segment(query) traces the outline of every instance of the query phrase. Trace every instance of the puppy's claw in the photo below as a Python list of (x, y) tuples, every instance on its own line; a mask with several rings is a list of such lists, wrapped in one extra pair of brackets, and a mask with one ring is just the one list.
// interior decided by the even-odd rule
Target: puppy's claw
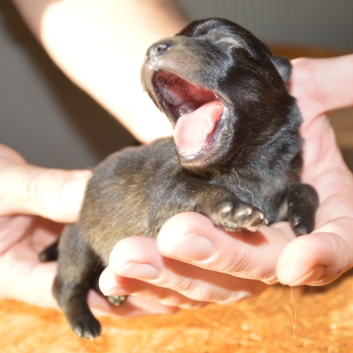
[(77, 323), (71, 326), (75, 334), (79, 337), (92, 340), (97, 337), (100, 336), (101, 331), (101, 327), (98, 321), (96, 319), (95, 321), (91, 320), (85, 321), (84, 319), (79, 323)]
[(250, 226), (247, 228), (245, 229), (251, 232), (256, 232), (258, 230), (259, 226), (253, 226), (255, 227)]
[(223, 202), (221, 206), (220, 213), (221, 215), (225, 216), (229, 215), (229, 213), (233, 210), (233, 206), (232, 202), (224, 202), (224, 204)]
[(262, 211), (245, 203), (241, 202), (234, 203), (230, 201), (222, 202), (215, 206), (214, 211), (210, 218), (211, 218), (215, 225), (219, 226), (229, 231), (238, 231), (244, 229), (254, 232), (261, 226), (267, 223)]
[(237, 220), (242, 221), (240, 220), (245, 220), (252, 214), (253, 210), (250, 206), (245, 205), (241, 205), (241, 206), (236, 208), (235, 213), (235, 215), (234, 215)]
[(125, 302), (127, 298), (126, 294), (125, 296), (107, 296), (107, 300), (113, 305), (115, 306), (119, 306)]

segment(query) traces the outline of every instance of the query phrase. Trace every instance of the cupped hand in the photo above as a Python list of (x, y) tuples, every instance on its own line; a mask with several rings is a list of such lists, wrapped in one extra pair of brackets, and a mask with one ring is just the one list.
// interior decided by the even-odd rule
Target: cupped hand
[(249, 232), (245, 233), (238, 232), (228, 233), (222, 229), (215, 227), (209, 219), (197, 213), (181, 213), (173, 217), (162, 227), (157, 240), (144, 237), (133, 237), (124, 239), (115, 245), (110, 257), (110, 263), (101, 276), (100, 281), (100, 287), (105, 295), (127, 295), (138, 296), (150, 299), (155, 299), (165, 304), (186, 308), (197, 308), (211, 302), (222, 304), (234, 303), (244, 298), (257, 295), (266, 289), (267, 285), (277, 282), (276, 275), (276, 262), (283, 248), (295, 237), (289, 225), (284, 222), (278, 223), (272, 227), (261, 227), (259, 231), (254, 233)]
[[(0, 145), (0, 295), (0, 299), (15, 299), (42, 307), (59, 308), (51, 292), (52, 285), (57, 269), (57, 262), (40, 263), (38, 259), (38, 253), (44, 248), (55, 240), (60, 233), (64, 223), (77, 220), (87, 182), (91, 175), (90, 171), (85, 170), (69, 171), (41, 168), (27, 164), (19, 154), (4, 145)], [(140, 298), (132, 298), (121, 308), (114, 308), (101, 296), (91, 290), (88, 299), (91, 308), (96, 312), (105, 313), (112, 313), (125, 316), (131, 316), (152, 313), (164, 313), (176, 310), (172, 307), (167, 307), (157, 302), (153, 302)]]
[(296, 238), (288, 223), (283, 222), (260, 228), (257, 233), (228, 233), (221, 229), (214, 227), (208, 219), (199, 214), (187, 213), (176, 215), (163, 226), (156, 242), (152, 239), (134, 238), (126, 239), (118, 243), (111, 254), (109, 267), (101, 275), (100, 286), (104, 293), (121, 295), (126, 294), (156, 299), (168, 305), (184, 307), (198, 307), (204, 302), (231, 303), (245, 297), (258, 294), (266, 288), (265, 284), (280, 282), (290, 285), (319, 285), (331, 282), (353, 266), (353, 178), (342, 158), (326, 113), (331, 110), (353, 104), (353, 55), (331, 59), (301, 59), (293, 62), (293, 72), (289, 88), (292, 95), (296, 97), (304, 119), (301, 134), (304, 139), (302, 181), (314, 186), (319, 193), (320, 203), (316, 219), (316, 228), (311, 234)]
[(321, 285), (330, 283), (353, 266), (353, 181), (352, 174), (344, 162), (336, 142), (335, 136), (326, 113), (339, 108), (353, 106), (353, 55), (328, 59), (299, 59), (295, 61), (291, 88), (291, 92), (297, 99), (304, 118), (301, 134), (304, 139), (304, 164), (302, 176), (303, 181), (313, 185), (316, 189), (320, 198), (320, 206), (317, 212), (315, 229), (311, 234), (296, 239), (288, 244), (280, 255), (277, 267), (277, 275), (280, 282), (291, 285)]

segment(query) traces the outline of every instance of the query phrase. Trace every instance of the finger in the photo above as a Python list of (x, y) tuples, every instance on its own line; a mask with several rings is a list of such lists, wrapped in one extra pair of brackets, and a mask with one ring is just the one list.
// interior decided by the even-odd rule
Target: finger
[(21, 163), (25, 163), (25, 161), (23, 157), (17, 152), (11, 148), (7, 146), (0, 143), (0, 159), (2, 159), (3, 163), (5, 163), (7, 159), (8, 163), (11, 163), (16, 162)]
[[(11, 276), (16, 280), (11, 281), (10, 279), (0, 281), (8, 284), (0, 288), (0, 298), (6, 299), (7, 298), (15, 299), (44, 308), (53, 308), (59, 310), (61, 309), (52, 294), (52, 287), (55, 276), (57, 272), (57, 262), (35, 264), (35, 260), (30, 260), (32, 257), (32, 251), (23, 249), (22, 254), (22, 259), (28, 257), (28, 263), (26, 276), (19, 278), (14, 268), (15, 275)], [(100, 315), (110, 315), (126, 317), (133, 317), (152, 314), (165, 314), (177, 312), (178, 308), (164, 305), (154, 300), (150, 300), (143, 298), (130, 298), (120, 307), (112, 306), (104, 297), (93, 290), (90, 290), (87, 299), (89, 306), (94, 313)]]
[[(353, 78), (353, 55), (339, 56), (341, 57), (322, 59), (312, 59), (304, 58), (293, 60), (292, 63), (293, 68), (290, 83), (290, 92), (297, 100), (300, 109), (303, 113), (305, 121), (309, 121), (314, 118), (328, 111), (353, 105), (353, 98), (351, 94)], [(334, 94), (331, 92), (339, 92), (339, 94)]]
[[(27, 303), (45, 308), (51, 308), (60, 309), (55, 299), (52, 294), (52, 285), (57, 269), (57, 264), (53, 262), (52, 263), (40, 264), (36, 266), (30, 271), (28, 276), (21, 281), (15, 281), (7, 286), (10, 290), (3, 288), (0, 291), (0, 297), (16, 299)], [(164, 305), (155, 300), (149, 300), (145, 298), (130, 298), (120, 307), (114, 307), (104, 297), (93, 290), (90, 289), (87, 300), (89, 305), (93, 312), (100, 315), (115, 315), (127, 317), (133, 317), (152, 314), (166, 314), (175, 312), (179, 309), (171, 306)]]
[(94, 314), (104, 316), (134, 317), (156, 314), (169, 314), (177, 312), (178, 308), (173, 307), (164, 305), (154, 300), (149, 300), (144, 298), (129, 296), (127, 300), (120, 306), (114, 306), (109, 303), (107, 299), (93, 290), (90, 290), (87, 299), (89, 306)]
[[(314, 173), (313, 181), (320, 196), (320, 205), (316, 215), (316, 229), (312, 234), (296, 239), (285, 247), (279, 259), (277, 266), (277, 273), (279, 281), (284, 284), (295, 285), (320, 285), (332, 282), (344, 272), (353, 266), (353, 251), (352, 247), (353, 241), (353, 221), (352, 217), (353, 209), (353, 204), (351, 196), (353, 192), (353, 182), (352, 175), (339, 159), (333, 167)], [(334, 165), (330, 162), (330, 166)], [(342, 163), (341, 167), (338, 163)]]
[(319, 232), (321, 233), (315, 233), (302, 237), (296, 239), (285, 248), (278, 261), (277, 272), (278, 278), (281, 283), (289, 285), (312, 285), (314, 286), (327, 284), (335, 280), (343, 273), (352, 267), (353, 252), (350, 243), (338, 235), (331, 233)]
[(112, 271), (110, 267), (107, 267), (101, 275), (99, 284), (102, 291), (106, 296), (121, 296), (125, 295), (134, 296), (155, 302), (156, 301), (168, 307), (176, 307), (186, 309), (200, 308), (206, 305), (206, 303), (192, 300), (168, 288), (159, 287), (148, 283), (131, 278), (118, 276)]
[(164, 256), (182, 261), (205, 269), (250, 279), (260, 280), (270, 284), (276, 282), (276, 268), (277, 260), (282, 250), (295, 236), (288, 223), (279, 223), (270, 227), (262, 227), (256, 232), (246, 232), (228, 233), (222, 229), (215, 227), (209, 219), (197, 213), (183, 213), (173, 217), (162, 227), (157, 240), (158, 249)]
[[(15, 268), (12, 275), (12, 280), (9, 278), (1, 279), (1, 283), (5, 283), (8, 284), (0, 289), (0, 297), (4, 299), (9, 298), (14, 299), (45, 308), (54, 308), (58, 309), (58, 305), (51, 293), (52, 284), (54, 279), (57, 268), (56, 263), (52, 263), (42, 264), (34, 266), (29, 262), (26, 275), (25, 277), (18, 276)], [(0, 277), (6, 277), (5, 273)]]
[[(18, 275), (17, 271), (22, 269), (16, 268), (16, 264), (11, 267), (12, 274), (0, 272), (1, 283), (6, 283), (6, 286), (1, 286), (0, 291), (0, 298), (4, 299), (8, 298), (15, 299), (37, 306), (44, 308), (53, 308), (59, 310), (61, 309), (52, 294), (52, 287), (57, 270), (57, 262), (39, 263), (33, 256), (33, 251), (29, 248), (23, 246), (21, 250), (21, 261), (25, 260), (28, 262), (25, 275), (22, 274)], [(95, 314), (104, 315), (110, 315), (126, 317), (133, 317), (152, 314), (165, 314), (177, 312), (178, 308), (161, 304), (160, 302), (150, 299), (129, 297), (125, 304), (117, 307), (110, 304), (107, 299), (93, 290), (90, 290), (87, 299), (89, 305), (91, 309)], [(13, 253), (12, 256), (17, 256)]]
[(0, 198), (2, 201), (0, 205), (0, 215), (5, 216), (15, 214), (28, 214), (37, 215), (57, 221), (62, 222), (72, 222), (77, 220), (87, 182), (91, 176), (91, 171), (67, 171), (55, 169), (46, 169), (26, 164), (15, 157), (0, 155)]
[[(58, 304), (52, 294), (52, 285), (57, 269), (57, 264), (53, 262), (50, 263), (40, 264), (36, 266), (30, 271), (28, 276), (21, 281), (15, 281), (9, 284), (10, 291), (3, 288), (0, 291), (0, 297), (16, 299), (27, 303), (45, 308), (51, 308), (60, 309)], [(93, 290), (90, 290), (87, 299), (89, 306), (95, 314), (102, 315), (110, 315), (126, 317), (133, 317), (152, 314), (165, 314), (177, 312), (178, 309), (174, 307), (165, 305), (155, 300), (143, 298), (137, 298), (129, 297), (125, 303), (119, 307), (112, 306), (104, 297)]]
[(256, 281), (247, 280), (204, 269), (161, 256), (156, 246), (156, 240), (145, 237), (131, 237), (121, 240), (113, 249), (110, 258), (109, 266), (116, 275), (132, 278), (152, 284), (158, 287), (168, 288), (179, 293), (188, 298), (198, 301), (213, 302), (225, 304), (228, 303), (233, 303), (243, 298), (259, 294), (265, 287), (263, 283)]

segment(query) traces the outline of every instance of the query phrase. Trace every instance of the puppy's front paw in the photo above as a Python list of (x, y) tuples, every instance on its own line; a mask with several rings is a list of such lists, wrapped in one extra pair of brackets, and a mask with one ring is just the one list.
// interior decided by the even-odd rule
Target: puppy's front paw
[(242, 202), (224, 201), (216, 205), (210, 217), (214, 224), (223, 228), (229, 231), (236, 231), (241, 229), (245, 229), (253, 232), (257, 230), (261, 225), (268, 224), (261, 210), (255, 207)]
[(312, 232), (315, 226), (315, 214), (319, 204), (319, 199), (317, 193), (313, 187), (309, 185), (305, 184), (294, 184), (288, 191), (288, 200), (287, 198), (288, 206), (288, 220), (292, 226), (298, 236), (299, 235), (308, 234)]
[(288, 220), (293, 227), (295, 232), (298, 236), (311, 233), (313, 231), (315, 224), (315, 215), (312, 211), (312, 213), (304, 213), (302, 209), (296, 209), (294, 208), (289, 210)]

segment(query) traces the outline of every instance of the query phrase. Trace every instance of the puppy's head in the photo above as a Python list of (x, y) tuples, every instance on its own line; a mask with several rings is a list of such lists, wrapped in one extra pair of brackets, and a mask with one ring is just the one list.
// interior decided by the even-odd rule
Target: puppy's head
[(148, 49), (141, 75), (143, 86), (159, 109), (165, 113), (174, 125), (174, 138), (183, 168), (194, 170), (207, 170), (211, 168), (226, 168), (230, 165), (249, 163), (257, 155), (263, 152), (264, 147), (273, 144), (279, 130), (296, 131), (300, 121), (293, 98), (288, 95), (285, 84), (290, 74), (290, 63), (286, 59), (272, 56), (268, 48), (248, 31), (236, 24), (226, 20), (216, 18), (193, 22), (174, 37), (167, 38), (153, 45)]

